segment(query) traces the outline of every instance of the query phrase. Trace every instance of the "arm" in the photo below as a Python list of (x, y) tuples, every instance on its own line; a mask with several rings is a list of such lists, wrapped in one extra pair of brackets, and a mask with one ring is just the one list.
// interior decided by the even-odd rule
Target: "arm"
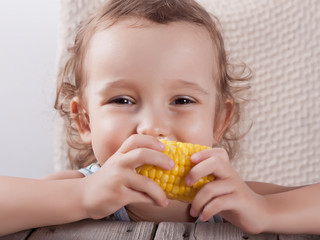
[[(102, 167), (93, 174), (87, 177), (76, 178), (83, 175), (76, 171), (68, 171), (51, 175), (41, 180), (28, 179), (11, 177), (0, 177), (0, 236), (25, 229), (44, 226), (68, 223), (87, 218), (91, 218), (98, 219), (110, 215), (123, 206), (132, 203), (143, 203), (156, 204), (162, 206), (167, 206), (168, 201), (164, 192), (154, 181), (136, 173), (135, 168), (144, 164), (155, 165), (164, 169), (172, 169), (171, 160), (169, 157), (162, 153), (164, 146), (160, 147), (159, 142), (156, 138), (144, 135), (134, 135), (126, 140), (116, 153), (110, 157)], [(70, 179), (56, 180), (62, 178), (68, 178)]]
[(265, 210), (265, 217), (266, 222), (264, 231), (269, 231), (294, 234), (295, 233), (299, 233), (320, 234), (320, 183), (293, 189), (285, 192), (265, 195), (265, 199), (267, 204)]
[(69, 171), (58, 172), (48, 175), (42, 178), (42, 180), (52, 180), (67, 179), (82, 178), (84, 177), (83, 174), (78, 171), (74, 170), (67, 170)]
[(38, 180), (0, 176), (0, 210), (0, 236), (25, 229), (42, 226), (67, 223), (87, 218), (87, 215), (85, 209), (82, 205), (83, 193), (83, 179), (73, 179), (49, 181), (47, 180)]
[(263, 195), (279, 193), (288, 191), (299, 188), (300, 187), (290, 187), (278, 185), (270, 183), (258, 182), (254, 182), (248, 181), (246, 183), (250, 189), (257, 193), (258, 194)]
[[(0, 176), (0, 190), (1, 194), (0, 199), (0, 236), (6, 234), (24, 229), (40, 226), (59, 224), (75, 221), (86, 218), (81, 202), (82, 195), (81, 190), (81, 181), (75, 179), (84, 177), (79, 171), (70, 170), (70, 171), (57, 172), (44, 177), (40, 180), (17, 178)], [(51, 180), (63, 180), (64, 181), (48, 181)], [(72, 182), (66, 179), (74, 179)]]
[(264, 194), (265, 202), (264, 217), (264, 222), (263, 231), (287, 233), (293, 234), (296, 233), (301, 233), (320, 234), (320, 183), (307, 186), (293, 187), (287, 187), (273, 184), (258, 182), (247, 182), (247, 185), (255, 192), (263, 196)]

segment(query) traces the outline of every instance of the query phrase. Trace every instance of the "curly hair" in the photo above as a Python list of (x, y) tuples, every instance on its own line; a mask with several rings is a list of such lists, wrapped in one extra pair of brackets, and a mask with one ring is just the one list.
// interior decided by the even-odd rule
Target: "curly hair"
[(90, 18), (80, 24), (75, 39), (74, 44), (69, 50), (70, 54), (69, 58), (64, 67), (58, 76), (58, 83), (55, 104), (55, 109), (59, 111), (64, 120), (67, 140), (69, 157), (72, 168), (84, 167), (96, 160), (91, 146), (82, 142), (78, 132), (75, 120), (80, 117), (79, 114), (72, 114), (70, 108), (70, 102), (76, 96), (81, 97), (87, 82), (85, 78), (84, 61), (87, 47), (93, 35), (99, 30), (106, 29), (125, 17), (136, 17), (146, 19), (152, 22), (160, 24), (169, 24), (173, 22), (182, 21), (200, 26), (205, 27), (209, 33), (217, 54), (218, 79), (216, 83), (218, 103), (216, 107), (216, 112), (227, 99), (231, 100), (234, 106), (234, 110), (231, 118), (219, 144), (226, 149), (231, 160), (236, 154), (238, 147), (238, 140), (240, 139), (239, 128), (234, 127), (239, 123), (240, 115), (240, 105), (244, 104), (244, 99), (240, 97), (239, 93), (248, 88), (251, 75), (251, 70), (244, 64), (239, 65), (230, 63), (226, 53), (218, 19), (214, 16), (208, 13), (203, 7), (193, 0), (110, 0), (105, 2)]

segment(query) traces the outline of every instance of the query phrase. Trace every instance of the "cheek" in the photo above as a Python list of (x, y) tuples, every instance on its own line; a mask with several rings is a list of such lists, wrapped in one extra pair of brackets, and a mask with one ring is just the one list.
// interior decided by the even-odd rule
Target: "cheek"
[(101, 165), (103, 165), (119, 148), (126, 139), (130, 136), (132, 131), (128, 125), (128, 121), (122, 121), (118, 119), (114, 120), (110, 118), (104, 118), (108, 120), (100, 121), (94, 121), (91, 123), (92, 145), (93, 151), (96, 158)]
[(214, 137), (213, 136), (213, 124), (205, 121), (201, 121), (203, 122), (194, 123), (192, 129), (191, 133), (194, 138), (195, 143), (197, 143), (201, 145), (212, 146), (213, 144)]
[(201, 145), (212, 146), (214, 143), (214, 133), (213, 124), (214, 126), (212, 115), (211, 117), (207, 115), (207, 116), (198, 115), (191, 118), (184, 118), (186, 119), (180, 121), (179, 126), (180, 134), (179, 134), (182, 141), (188, 142)]

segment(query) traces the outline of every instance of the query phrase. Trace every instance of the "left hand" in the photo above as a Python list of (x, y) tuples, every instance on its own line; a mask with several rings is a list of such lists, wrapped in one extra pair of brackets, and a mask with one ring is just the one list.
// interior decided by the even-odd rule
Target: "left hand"
[(224, 148), (214, 148), (212, 149), (204, 150), (193, 155), (190, 159), (196, 164), (191, 170), (186, 179), (186, 184), (192, 185), (201, 178), (210, 174), (215, 175), (215, 180), (205, 185), (198, 193), (194, 199), (190, 210), (190, 214), (195, 217), (200, 216), (200, 220), (205, 221), (218, 213), (225, 219), (241, 228), (248, 233), (258, 233), (262, 231), (263, 227), (263, 222), (266, 206), (265, 198), (251, 190), (235, 171), (230, 164), (228, 155)]

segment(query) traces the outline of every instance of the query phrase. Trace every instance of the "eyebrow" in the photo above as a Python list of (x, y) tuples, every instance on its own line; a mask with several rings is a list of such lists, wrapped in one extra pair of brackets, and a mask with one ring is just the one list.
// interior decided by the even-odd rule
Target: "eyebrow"
[(103, 87), (98, 93), (102, 95), (104, 95), (109, 89), (120, 88), (118, 89), (128, 88), (132, 88), (136, 85), (131, 82), (131, 81), (124, 79), (121, 79), (106, 83)]
[[(191, 89), (205, 95), (209, 95), (209, 93), (203, 88), (196, 83), (191, 82), (181, 79), (174, 79), (174, 83), (172, 83), (171, 87), (174, 88), (186, 88)], [(125, 79), (120, 79), (110, 82), (106, 83), (104, 87), (99, 91), (99, 94), (104, 95), (108, 89), (117, 88), (132, 88), (136, 85), (129, 80)]]
[(182, 79), (178, 79), (173, 83), (173, 87), (178, 88), (188, 88), (196, 91), (200, 93), (205, 95), (209, 95), (209, 94), (206, 90), (196, 83), (187, 81)]

